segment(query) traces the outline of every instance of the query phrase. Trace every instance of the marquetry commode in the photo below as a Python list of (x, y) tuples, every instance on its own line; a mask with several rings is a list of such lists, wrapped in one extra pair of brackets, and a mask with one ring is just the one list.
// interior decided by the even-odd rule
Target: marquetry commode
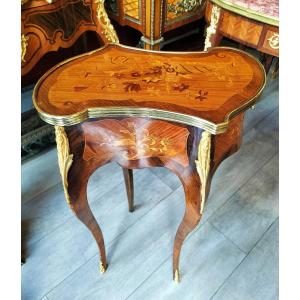
[(279, 0), (269, 0), (265, 1), (257, 0), (208, 0), (207, 3), (205, 15), (206, 20), (209, 25), (207, 31), (204, 48), (205, 50), (219, 45), (223, 36), (234, 40), (243, 45), (251, 47), (269, 56), (264, 62), (267, 73), (270, 67), (273, 57), (279, 57)]
[(142, 33), (141, 41), (145, 49), (150, 50), (159, 50), (164, 40), (165, 33), (197, 20), (199, 20), (203, 17), (206, 0), (106, 0), (105, 4), (108, 15), (122, 26), (126, 25), (136, 29)]
[(175, 173), (180, 179), (184, 189), (186, 206), (184, 216), (175, 236), (173, 256), (173, 278), (179, 282), (179, 258), (181, 247), (185, 238), (198, 224), (203, 213), (213, 174), (224, 159), (238, 150), (241, 143), (244, 111), (256, 102), (265, 85), (265, 72), (261, 64), (253, 57), (239, 50), (230, 48), (214, 48), (206, 52), (187, 52), (183, 53), (169, 52), (158, 52), (132, 48), (112, 43), (100, 49), (68, 60), (54, 67), (39, 80), (34, 91), (34, 104), (42, 119), (51, 124), (55, 125), (59, 164), (66, 199), (70, 207), (76, 215), (89, 229), (95, 237), (100, 250), (101, 272), (105, 271), (107, 265), (103, 235), (100, 228), (91, 211), (87, 199), (87, 185), (90, 176), (97, 168), (111, 162), (116, 162), (123, 168), (126, 184), (130, 211), (133, 211), (133, 192), (132, 169), (150, 167), (164, 167)]

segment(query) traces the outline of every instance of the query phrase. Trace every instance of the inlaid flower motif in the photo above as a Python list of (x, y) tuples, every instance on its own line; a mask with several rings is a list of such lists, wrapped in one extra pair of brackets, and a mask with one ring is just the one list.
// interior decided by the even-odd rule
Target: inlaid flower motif
[(147, 83), (155, 83), (159, 81), (161, 81), (161, 79), (149, 76), (147, 77), (145, 77), (141, 80)]
[(184, 83), (179, 84), (181, 85), (176, 84), (173, 86), (173, 90), (181, 92), (189, 88), (189, 85), (188, 85)]
[(168, 63), (164, 63), (163, 68), (164, 68), (166, 72), (171, 73), (175, 72), (175, 68), (173, 67)]
[(137, 71), (135, 71), (131, 73), (131, 76), (134, 77), (141, 77), (141, 73)]
[(121, 73), (114, 73), (112, 76), (118, 79), (120, 79), (125, 78), (125, 74)]
[(124, 88), (125, 92), (130, 92), (134, 91), (137, 92), (141, 90), (141, 88), (139, 84), (132, 82), (126, 82), (122, 83), (126, 86)]

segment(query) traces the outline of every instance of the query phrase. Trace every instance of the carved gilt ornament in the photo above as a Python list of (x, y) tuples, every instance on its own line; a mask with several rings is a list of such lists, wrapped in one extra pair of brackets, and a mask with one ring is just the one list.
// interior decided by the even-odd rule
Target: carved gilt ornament
[(26, 62), (25, 57), (27, 49), (28, 44), (27, 40), (28, 42), (29, 37), (28, 37), (24, 34), (22, 34), (21, 37), (21, 62)]
[(178, 284), (180, 283), (180, 278), (179, 271), (180, 270), (176, 269), (174, 279), (175, 283)]
[(72, 164), (73, 160), (73, 154), (70, 154), (69, 143), (68, 138), (64, 129), (64, 127), (60, 126), (55, 126), (56, 139), (58, 156), (58, 162), (64, 190), (64, 192), (66, 199), (67, 203), (71, 206), (71, 201), (70, 197), (68, 193), (68, 183), (67, 178), (68, 172)]
[(218, 24), (220, 16), (220, 7), (213, 5), (212, 8), (210, 23), (210, 24), (206, 31), (206, 36), (204, 48), (205, 52), (210, 46), (211, 48), (211, 42), (210, 40), (212, 35), (216, 33), (216, 31)]
[(275, 50), (279, 49), (279, 34), (277, 33), (275, 33), (268, 39), (269, 45), (272, 49), (277, 49)]
[(96, 14), (99, 22), (100, 23), (103, 30), (102, 32), (108, 41), (114, 43), (119, 43), (119, 40), (115, 30), (109, 19), (107, 14), (105, 10), (104, 4), (105, 0), (94, 0), (94, 3), (97, 4), (96, 10)]
[(202, 215), (203, 211), (206, 198), (206, 187), (207, 179), (209, 172), (210, 168), (210, 164), (211, 142), (211, 135), (208, 131), (203, 131), (200, 143), (199, 142), (198, 155), (198, 160), (194, 161), (196, 162), (197, 173), (198, 172), (201, 182), (201, 197), (200, 212)]

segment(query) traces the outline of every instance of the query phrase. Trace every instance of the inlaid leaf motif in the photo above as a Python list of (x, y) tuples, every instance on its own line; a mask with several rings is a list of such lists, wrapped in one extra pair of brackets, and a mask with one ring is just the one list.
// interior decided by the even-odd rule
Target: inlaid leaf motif
[(207, 92), (200, 90), (199, 89), (199, 93), (200, 94), (196, 95), (195, 99), (197, 99), (201, 101), (205, 100), (206, 99), (207, 99), (208, 92), (206, 91)]
[(158, 77), (162, 75), (162, 67), (160, 66), (156, 66), (152, 68), (150, 68), (150, 69), (147, 73), (146, 71), (144, 75), (147, 75), (145, 76), (149, 75), (158, 76)]

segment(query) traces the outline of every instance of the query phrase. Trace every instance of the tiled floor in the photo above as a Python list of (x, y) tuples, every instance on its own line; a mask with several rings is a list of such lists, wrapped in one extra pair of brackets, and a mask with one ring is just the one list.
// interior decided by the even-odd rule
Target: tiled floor
[(109, 266), (105, 274), (100, 274), (97, 246), (89, 232), (74, 216), (65, 202), (56, 159), (56, 150), (53, 149), (22, 164), (22, 238), (27, 262), (22, 267), (22, 299), (110, 299), (169, 299), (272, 300), (278, 299), (278, 79), (269, 80), (260, 102), (254, 110), (249, 110), (246, 115), (243, 143), (239, 152), (226, 160), (215, 174), (203, 218), (199, 226), (188, 238), (183, 246), (181, 258), (181, 283), (176, 286), (172, 280), (172, 251), (174, 236), (184, 211), (184, 197), (180, 182), (176, 176), (162, 168), (135, 170), (135, 213), (128, 213), (126, 196), (121, 169), (115, 164), (108, 165), (96, 171), (89, 182), (88, 193), (91, 207), (103, 231), (107, 249), (107, 255)]

